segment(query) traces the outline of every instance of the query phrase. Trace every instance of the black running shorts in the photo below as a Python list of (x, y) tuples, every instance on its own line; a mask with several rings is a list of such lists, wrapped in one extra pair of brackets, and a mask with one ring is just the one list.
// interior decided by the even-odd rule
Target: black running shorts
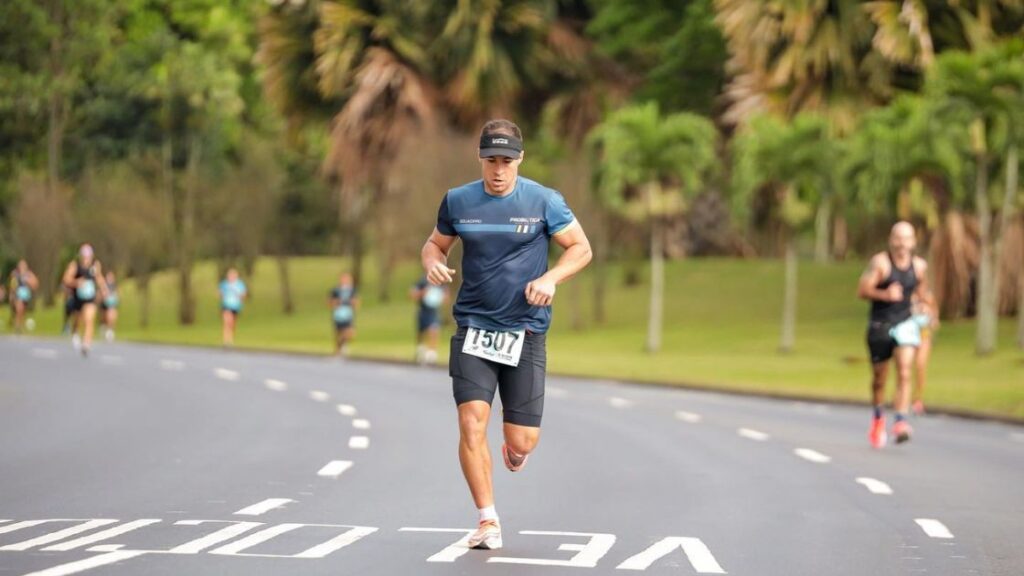
[(496, 391), (500, 394), (503, 411), (503, 420), (512, 424), (534, 427), (540, 427), (543, 410), (545, 376), (546, 370), (546, 334), (526, 333), (519, 364), (514, 367), (479, 358), (462, 352), (467, 329), (460, 326), (451, 340), (449, 372), (453, 382), (453, 393), (457, 405), (474, 400), (481, 400), (491, 404)]
[(872, 365), (890, 360), (893, 356), (897, 343), (890, 333), (892, 326), (889, 322), (870, 321), (866, 337)]

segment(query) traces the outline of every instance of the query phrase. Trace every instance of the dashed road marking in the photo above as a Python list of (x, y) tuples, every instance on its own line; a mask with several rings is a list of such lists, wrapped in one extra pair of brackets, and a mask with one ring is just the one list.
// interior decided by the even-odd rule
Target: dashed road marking
[(58, 354), (57, 350), (42, 348), (33, 348), (32, 351), (32, 356), (36, 358), (45, 359), (53, 359), (57, 358)]
[(740, 436), (751, 440), (764, 442), (770, 438), (768, 434), (752, 429), (745, 428), (741, 428), (736, 431)]
[(217, 377), (223, 380), (230, 381), (238, 381), (240, 378), (240, 374), (236, 371), (228, 369), (222, 368), (217, 368), (213, 371)]
[(680, 410), (676, 410), (675, 415), (676, 419), (689, 423), (696, 423), (701, 422), (702, 416), (698, 414), (686, 411)]
[(893, 491), (889, 485), (879, 480), (867, 477), (857, 477), (856, 482), (865, 486), (872, 494), (885, 495), (892, 495)]
[(344, 404), (338, 404), (337, 409), (339, 413), (345, 416), (354, 416), (357, 412), (355, 407), (350, 405)]
[(278, 380), (272, 379), (268, 379), (264, 381), (265, 387), (273, 391), (282, 392), (287, 390), (288, 386), (285, 382)]
[(116, 366), (123, 365), (124, 361), (123, 357), (114, 355), (104, 355), (100, 357), (101, 364)]
[(831, 461), (831, 457), (811, 449), (805, 448), (798, 448), (793, 451), (796, 455), (802, 458), (815, 463), (827, 463)]
[(323, 477), (336, 478), (353, 466), (352, 461), (333, 460), (327, 464), (318, 471), (317, 475)]
[(369, 438), (365, 436), (352, 436), (349, 441), (349, 448), (354, 449), (367, 449), (369, 445)]
[(324, 402), (329, 401), (330, 397), (328, 393), (320, 390), (313, 390), (309, 392), (309, 396), (313, 401), (320, 402)]
[(159, 362), (160, 368), (167, 371), (182, 371), (185, 367), (185, 363), (177, 360), (164, 359)]
[(234, 513), (236, 515), (241, 515), (256, 516), (261, 515), (269, 511), (283, 506), (294, 501), (294, 500), (286, 498), (271, 498), (245, 508), (239, 510)]
[(943, 523), (935, 519), (931, 519), (919, 518), (914, 521), (920, 526), (927, 536), (932, 538), (947, 539), (955, 538), (950, 531)]
[(614, 408), (623, 409), (631, 407), (635, 403), (632, 401), (624, 398), (618, 397), (610, 397), (608, 400), (609, 405)]
[(44, 548), (43, 551), (68, 551), (86, 546), (109, 539), (152, 524), (159, 523), (161, 519), (143, 519), (133, 521), (83, 537)]
[(370, 429), (370, 424), (369, 420), (365, 419), (355, 419), (351, 422), (354, 428), (363, 430)]

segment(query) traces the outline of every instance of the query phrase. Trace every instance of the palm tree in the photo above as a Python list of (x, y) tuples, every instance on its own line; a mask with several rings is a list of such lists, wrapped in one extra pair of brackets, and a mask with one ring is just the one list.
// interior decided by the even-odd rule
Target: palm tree
[(623, 107), (614, 112), (601, 124), (595, 128), (588, 140), (597, 158), (599, 193), (605, 205), (635, 220), (650, 223), (651, 286), (648, 329), (646, 350), (652, 353), (660, 349), (664, 284), (665, 220), (684, 212), (687, 198), (693, 197), (702, 190), (705, 179), (715, 160), (716, 129), (708, 118), (688, 113), (661, 115), (655, 102)]
[(837, 156), (837, 146), (830, 136), (828, 123), (822, 117), (805, 113), (798, 115), (787, 123), (773, 116), (761, 116), (753, 119), (739, 133), (736, 140), (733, 172), (734, 206), (740, 214), (745, 213), (753, 195), (766, 192), (771, 194), (785, 237), (785, 286), (780, 351), (789, 353), (794, 349), (797, 308), (797, 233), (811, 222), (819, 203), (826, 201), (833, 187), (832, 172)]

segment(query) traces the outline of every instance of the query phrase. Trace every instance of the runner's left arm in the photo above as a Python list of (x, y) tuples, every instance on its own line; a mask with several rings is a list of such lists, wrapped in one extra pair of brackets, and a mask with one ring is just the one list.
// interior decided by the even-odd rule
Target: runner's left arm
[(570, 224), (551, 237), (556, 243), (565, 250), (559, 259), (556, 265), (543, 275), (527, 284), (525, 291), (527, 302), (534, 306), (550, 306), (554, 296), (557, 285), (570, 278), (588, 265), (592, 258), (592, 249), (584, 230), (575, 218)]

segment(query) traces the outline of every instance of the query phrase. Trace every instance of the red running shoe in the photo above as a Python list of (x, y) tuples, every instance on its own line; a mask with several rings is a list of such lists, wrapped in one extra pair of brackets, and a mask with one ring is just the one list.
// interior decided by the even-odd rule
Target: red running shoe
[(869, 441), (872, 447), (876, 449), (881, 449), (887, 444), (887, 434), (885, 428), (885, 417), (880, 417), (878, 418), (873, 418), (871, 426), (869, 430)]

